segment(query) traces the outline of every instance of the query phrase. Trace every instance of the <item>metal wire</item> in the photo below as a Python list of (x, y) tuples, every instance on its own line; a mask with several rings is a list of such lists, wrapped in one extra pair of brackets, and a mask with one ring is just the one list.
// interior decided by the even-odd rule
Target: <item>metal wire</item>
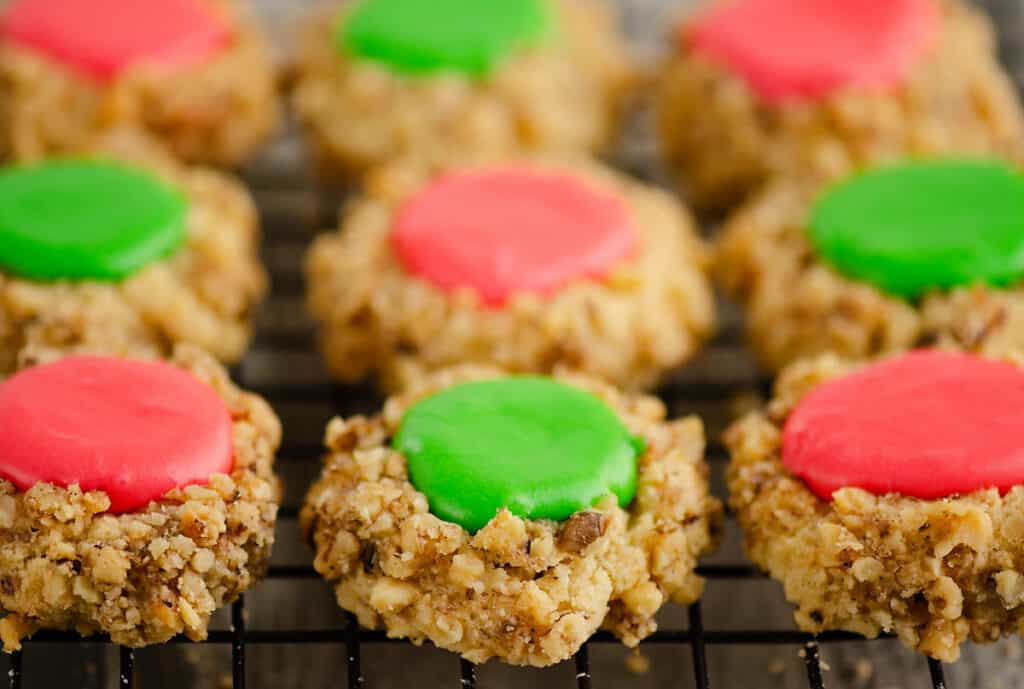
[(804, 651), (804, 660), (806, 665), (809, 687), (812, 689), (824, 689), (822, 674), (820, 663), (820, 651), (818, 643), (814, 640), (805, 644)]
[(240, 596), (238, 600), (232, 605), (232, 675), (233, 689), (245, 689), (246, 680), (245, 647), (245, 605), (244, 596)]
[(577, 689), (591, 689), (591, 684), (592, 678), (589, 665), (589, 645), (585, 643), (575, 655), (576, 675)]
[(708, 689), (710, 685), (705, 648), (705, 634), (703, 625), (701, 605), (699, 601), (689, 607), (688, 612), (690, 631), (692, 637), (691, 646), (695, 679), (697, 689)]
[(476, 669), (474, 664), (464, 659), (460, 659), (461, 676), (460, 681), (460, 686), (464, 689), (476, 689), (477, 683)]
[(119, 689), (134, 689), (135, 684), (134, 677), (134, 667), (135, 663), (134, 656), (134, 650), (126, 647), (120, 647), (120, 654)]
[(946, 689), (943, 669), (941, 663), (933, 659), (929, 658), (928, 663), (931, 681), (934, 689)]
[(9, 682), (9, 689), (21, 689), (22, 665), (22, 651), (16, 651), (11, 655), (10, 662), (10, 667), (8, 672)]
[(347, 615), (348, 622), (344, 640), (347, 656), (348, 689), (361, 689), (365, 683), (360, 666), (360, 629), (356, 619), (352, 614)]

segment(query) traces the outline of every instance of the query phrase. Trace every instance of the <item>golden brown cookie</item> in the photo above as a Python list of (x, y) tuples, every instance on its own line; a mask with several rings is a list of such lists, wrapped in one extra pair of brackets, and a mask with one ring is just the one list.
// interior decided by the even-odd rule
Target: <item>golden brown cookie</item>
[[(86, 0), (20, 0), (8, 4), (5, 28), (0, 38), (0, 155), (20, 160), (33, 160), (80, 149), (100, 131), (128, 129), (144, 132), (160, 140), (182, 161), (235, 166), (251, 156), (272, 134), (279, 112), (275, 70), (267, 38), (249, 15), (244, 3), (233, 0), (204, 0), (200, 2), (167, 2), (140, 4), (107, 2), (95, 8)], [(103, 36), (112, 30), (124, 33), (120, 40)]]
[[(715, 271), (718, 283), (745, 306), (748, 341), (764, 368), (773, 372), (800, 358), (830, 352), (849, 358), (868, 358), (920, 345), (943, 343), (997, 356), (1024, 345), (1024, 303), (1019, 280), (1011, 275), (991, 280), (970, 263), (990, 250), (1001, 261), (1013, 254), (990, 239), (1004, 230), (1013, 235), (1012, 223), (1003, 227), (990, 212), (1013, 196), (1023, 204), (1020, 192), (987, 200), (963, 190), (938, 191), (943, 185), (899, 194), (901, 185), (916, 184), (917, 179), (950, 173), (1005, 182), (1011, 190), (1021, 186), (1017, 171), (988, 160), (953, 159), (887, 166), (841, 180), (781, 179), (769, 185), (727, 219), (717, 249)], [(875, 248), (854, 254), (827, 255), (819, 233), (829, 231), (839, 222), (845, 237), (873, 237)], [(903, 295), (896, 290), (905, 286), (893, 276), (928, 276), (933, 270), (934, 286)], [(933, 210), (940, 203), (946, 210), (938, 214), (953, 223), (967, 223), (959, 230), (950, 223), (948, 240), (975, 247), (946, 249)], [(883, 241), (901, 226), (907, 228), (917, 252), (898, 250)], [(838, 197), (862, 199), (856, 212), (833, 212)], [(961, 275), (953, 281), (940, 271), (930, 256), (947, 256), (941, 261)], [(890, 269), (872, 279), (870, 271), (888, 256), (897, 256)], [(883, 184), (897, 193), (888, 197), (907, 201), (885, 202)]]
[[(1020, 631), (1024, 612), (1021, 568), (1024, 561), (1024, 523), (1021, 519), (1024, 491), (1021, 487), (979, 489), (942, 497), (918, 498), (902, 493), (843, 486), (826, 499), (784, 464), (789, 434), (814, 433), (815, 428), (791, 428), (786, 425), (803, 405), (827, 385), (845, 381), (879, 364), (854, 363), (827, 355), (793, 364), (783, 372), (776, 385), (774, 398), (763, 412), (753, 413), (734, 424), (724, 437), (732, 458), (728, 474), (731, 504), (745, 533), (745, 548), (750, 558), (784, 585), (787, 599), (796, 606), (795, 621), (805, 631), (847, 630), (873, 638), (886, 631), (896, 634), (905, 644), (941, 661), (957, 660), (963, 641), (988, 642)], [(928, 454), (937, 474), (967, 479), (971, 472), (949, 472), (941, 463), (972, 454), (969, 448), (946, 446)], [(852, 440), (844, 444), (845, 457), (871, 452), (877, 444)], [(865, 427), (857, 414), (850, 413), (850, 435), (877, 430)], [(933, 411), (949, 399), (944, 393), (930, 402)], [(880, 467), (871, 480), (886, 481), (892, 478)], [(985, 422), (974, 428), (980, 439), (987, 433)], [(921, 476), (892, 479), (921, 484)], [(829, 468), (821, 463), (815, 471), (828, 474)], [(918, 409), (922, 406), (912, 401), (906, 406)], [(834, 439), (818, 438), (820, 443), (832, 443)], [(923, 428), (925, 435), (937, 429)], [(1012, 362), (1020, 367), (1019, 355)]]
[[(599, 628), (609, 629), (631, 647), (656, 630), (654, 615), (667, 600), (688, 605), (700, 596), (704, 581), (693, 573), (698, 557), (713, 549), (720, 525), (721, 505), (708, 492), (702, 424), (694, 417), (668, 423), (663, 405), (652, 397), (624, 395), (607, 385), (584, 378), (559, 374), (554, 380), (612, 412), (643, 448), (636, 460), (635, 498), (623, 507), (613, 494), (559, 521), (518, 517), (502, 508), (475, 533), (434, 515), (428, 497), (410, 479), (410, 459), (394, 448), (394, 439), (419, 404), (474, 385), (508, 381), (497, 368), (461, 367), (436, 374), (386, 403), (380, 416), (333, 420), (326, 431), (327, 455), (322, 476), (309, 493), (300, 519), (316, 551), (315, 568), (334, 586), (340, 606), (356, 614), (364, 627), (383, 627), (390, 636), (432, 642), (477, 663), (496, 657), (511, 664), (545, 666), (567, 659)], [(586, 434), (587, 430), (564, 428), (565, 434)]]
[[(714, 328), (714, 299), (704, 272), (704, 249), (689, 214), (671, 196), (585, 160), (514, 159), (452, 164), (437, 169), (409, 161), (395, 165), (372, 177), (363, 193), (346, 210), (339, 231), (318, 238), (306, 259), (310, 306), (321, 327), (321, 343), (332, 373), (345, 381), (376, 375), (391, 390), (428, 371), (465, 362), (494, 364), (515, 372), (549, 372), (560, 364), (634, 390), (654, 385), (662, 374), (690, 358)], [(419, 244), (410, 248), (398, 238), (410, 227)], [(445, 211), (454, 213), (452, 223), (442, 219)]]
[[(745, 78), (726, 68), (721, 60), (695, 48), (692, 38), (682, 38), (687, 26), (680, 27), (679, 47), (662, 70), (658, 91), (658, 120), (666, 157), (698, 208), (724, 209), (740, 201), (766, 181), (779, 174), (804, 175), (810, 168), (833, 176), (874, 163), (903, 157), (957, 153), (995, 154), (1020, 158), (1024, 119), (1013, 85), (997, 61), (992, 27), (982, 12), (958, 0), (935, 0), (940, 16), (936, 34), (897, 84), (883, 87), (838, 86), (812, 96), (765, 94)], [(854, 42), (883, 50), (889, 34), (878, 29), (876, 40)], [(849, 64), (835, 67), (839, 74), (852, 70)], [(894, 32), (892, 42), (906, 41)], [(873, 64), (866, 55), (858, 64)], [(772, 4), (746, 1), (744, 5)]]
[[(184, 199), (183, 240), (169, 253), (120, 279), (35, 279), (0, 267), (0, 374), (14, 370), (19, 351), (31, 346), (38, 357), (43, 352), (89, 351), (150, 356), (168, 355), (176, 343), (195, 343), (225, 362), (236, 362), (246, 350), (251, 334), (251, 313), (267, 288), (267, 279), (258, 254), (258, 215), (250, 195), (238, 181), (222, 172), (182, 166), (138, 136), (121, 134), (104, 138), (75, 159), (108, 161), (154, 177)], [(77, 221), (69, 216), (69, 228)]]
[[(231, 469), (188, 487), (174, 488), (158, 499), (126, 511), (112, 511), (112, 498), (107, 492), (39, 482), (22, 491), (9, 480), (0, 480), (0, 600), (6, 615), (0, 622), (0, 636), (6, 651), (18, 650), (22, 639), (41, 629), (72, 629), (84, 635), (107, 633), (118, 645), (137, 646), (160, 643), (182, 633), (194, 640), (205, 639), (212, 612), (231, 602), (263, 576), (272, 544), (281, 488), (272, 468), (281, 433), (280, 422), (263, 399), (237, 389), (214, 359), (192, 347), (180, 347), (170, 363), (211, 389), (230, 415), (227, 440)], [(0, 461), (6, 473), (13, 458), (11, 446), (0, 449)], [(146, 412), (151, 423), (161, 423), (161, 416), (151, 408)], [(138, 457), (139, 462), (171, 461), (171, 457)], [(34, 419), (41, 433), (46, 427), (45, 412)], [(46, 368), (46, 364), (26, 369), (26, 373)], [(133, 446), (145, 445), (149, 440), (132, 440)], [(64, 418), (90, 414), (87, 409)], [(58, 364), (82, 359), (71, 356)], [(154, 437), (163, 431), (154, 427)], [(161, 412), (173, 416), (174, 409)]]
[[(493, 28), (461, 33), (461, 39), (483, 41), (491, 35), (503, 49), (474, 45), (451, 54), (433, 52), (437, 31), (422, 36), (410, 31), (395, 38), (362, 32), (355, 47), (352, 40), (338, 46), (354, 8), (383, 2), (350, 3), (313, 19), (302, 36), (293, 103), (321, 169), (327, 177), (351, 181), (377, 165), (408, 155), (434, 159), (467, 154), (513, 154), (529, 151), (590, 152), (604, 149), (614, 142), (632, 69), (609, 7), (593, 0), (529, 0), (499, 4), (531, 6), (546, 15), (541, 35), (527, 34), (501, 39), (511, 22), (496, 11), (492, 17), (487, 4), (469, 8), (498, 23)], [(379, 11), (387, 21), (369, 28), (386, 34), (408, 9), (399, 4)], [(374, 54), (382, 43), (423, 58), (410, 64), (395, 63), (395, 56)], [(434, 13), (460, 12), (460, 2), (438, 4)], [(460, 15), (447, 22), (464, 28), (466, 20)], [(479, 58), (463, 65), (463, 55)], [(441, 15), (430, 20), (445, 23)]]

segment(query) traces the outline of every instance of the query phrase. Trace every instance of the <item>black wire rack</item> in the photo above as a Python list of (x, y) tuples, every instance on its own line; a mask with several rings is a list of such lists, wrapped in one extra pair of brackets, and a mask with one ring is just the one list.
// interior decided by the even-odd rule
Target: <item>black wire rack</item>
[[(265, 222), (265, 255), (274, 277), (274, 291), (250, 358), (233, 372), (238, 384), (263, 395), (276, 407), (287, 403), (319, 406), (332, 412), (371, 411), (380, 402), (368, 388), (345, 388), (323, 381), (315, 383), (293, 382), (288, 374), (266, 383), (267, 375), (251, 376), (251, 360), (295, 356), (313, 356), (313, 330), (295, 311), (303, 293), (299, 257), (316, 228), (333, 225), (335, 201), (321, 195), (315, 201), (325, 212), (297, 214), (293, 210), (303, 204), (281, 204), (280, 191), (291, 186), (296, 195), (303, 193), (293, 180), (283, 180), (274, 172), (269, 180), (258, 170), (249, 178), (263, 207)], [(345, 650), (345, 686), (351, 689), (373, 687), (372, 672), (362, 662), (362, 649), (369, 645), (405, 643), (386, 637), (385, 632), (361, 629), (352, 615), (345, 615), (343, 626), (327, 629), (260, 629), (247, 625), (245, 596), (232, 604), (229, 629), (211, 631), (205, 643), (231, 648), (230, 688), (246, 689), (248, 649), (269, 645), (335, 645)], [(671, 645), (692, 656), (693, 687), (707, 689), (711, 686), (707, 650), (709, 646), (773, 645), (800, 649), (810, 689), (825, 688), (819, 644), (863, 640), (855, 634), (836, 632), (814, 636), (791, 629), (741, 630), (705, 628), (702, 602), (698, 602), (687, 609), (687, 626), (657, 630), (643, 645)], [(660, 393), (670, 409), (699, 407), (703, 403), (720, 403), (746, 393), (765, 395), (768, 385), (747, 366), (737, 374), (736, 367), (725, 363), (716, 373), (712, 364), (696, 364), (692, 371), (666, 386)], [(574, 656), (574, 685), (579, 689), (591, 689), (595, 679), (590, 660), (591, 645), (619, 643), (610, 633), (600, 631)], [(317, 462), (320, 455), (319, 436), (291, 438), (286, 419), (286, 442), (279, 455), (281, 462)], [(732, 582), (764, 578), (763, 574), (747, 563), (703, 565), (698, 572), (708, 579)], [(705, 363), (741, 349), (738, 323), (727, 316), (723, 330), (709, 349)], [(136, 689), (147, 684), (137, 671), (133, 649), (119, 648), (118, 689)], [(267, 579), (293, 583), (320, 578), (310, 565), (276, 565), (269, 568)], [(479, 685), (476, 666), (462, 660), (447, 686), (476, 689)], [(8, 689), (28, 689), (31, 685), (20, 652), (11, 655)], [(41, 631), (25, 646), (81, 643), (74, 632)], [(942, 664), (921, 658), (921, 671), (926, 664), (934, 689), (945, 689)], [(724, 447), (711, 440), (707, 459), (720, 470), (726, 459)], [(279, 522), (296, 522), (298, 504), (286, 504), (280, 511)], [(180, 637), (170, 644), (193, 643)], [(272, 187), (278, 196), (259, 192)], [(95, 643), (109, 644), (108, 639), (96, 638)], [(249, 597), (261, 595), (258, 587)], [(272, 313), (285, 314), (284, 318), (275, 318)]]
[[(316, 410), (314, 424), (300, 412), (290, 419), (284, 414), (286, 440), (279, 454), (279, 469), (302, 462), (308, 468), (320, 460), (322, 424), (331, 415), (374, 411), (381, 401), (369, 387), (345, 388), (329, 383), (315, 363), (312, 326), (303, 318), (301, 257), (312, 236), (321, 229), (335, 226), (340, 197), (318, 188), (308, 176), (293, 135), (289, 135), (244, 176), (258, 199), (264, 226), (264, 257), (273, 277), (273, 293), (263, 311), (254, 346), (246, 360), (232, 372), (240, 386), (263, 395), (279, 411), (288, 404)], [(245, 689), (252, 678), (252, 651), (271, 646), (321, 645), (344, 651), (334, 687), (372, 689), (382, 668), (363, 662), (365, 647), (409, 645), (380, 631), (361, 629), (352, 615), (339, 616), (340, 623), (325, 629), (299, 625), (282, 628), (261, 628), (247, 623), (247, 611), (265, 595), (261, 586), (232, 604), (228, 628), (213, 630), (202, 644), (230, 650), (230, 663), (219, 689)], [(726, 309), (720, 334), (695, 363), (659, 391), (673, 415), (699, 411), (709, 428), (708, 460), (718, 476), (727, 458), (724, 448), (715, 440), (730, 415), (729, 402), (743, 397), (764, 399), (770, 387), (742, 352), (741, 325), (735, 312)], [(686, 609), (685, 624), (666, 625), (642, 643), (641, 648), (668, 647), (692, 658), (692, 676), (672, 676), (657, 686), (712, 687), (708, 656), (712, 647), (726, 647), (742, 660), (745, 648), (764, 646), (786, 648), (801, 655), (809, 689), (823, 689), (839, 682), (825, 679), (821, 645), (868, 642), (856, 634), (832, 632), (814, 636), (777, 623), (766, 629), (706, 628), (703, 615), (711, 602), (697, 602)], [(1001, 21), (1005, 55), (1012, 64), (1022, 65), (1024, 53), (1024, 9), (1019, 0), (981, 0)], [(592, 647), (619, 643), (610, 633), (599, 632), (568, 661), (574, 670), (568, 683), (558, 685), (588, 689), (602, 682), (591, 660)], [(741, 561), (700, 566), (699, 573), (710, 581), (731, 587), (766, 578), (757, 568)], [(105, 668), (120, 689), (141, 689), (151, 684), (138, 669), (133, 649), (119, 648), (114, 666)], [(27, 652), (44, 646), (47, 660), (60, 658), (63, 650), (83, 642), (75, 632), (41, 631), (24, 644)], [(267, 579), (291, 587), (320, 578), (309, 564), (271, 564)], [(40, 685), (26, 669), (22, 651), (9, 655), (8, 689), (49, 689), (57, 684)], [(451, 679), (438, 686), (476, 689), (483, 686), (475, 666), (452, 655)], [(943, 664), (922, 656), (914, 661), (932, 689), (946, 689)], [(284, 538), (280, 532), (293, 533), (299, 509), (295, 496), (280, 511), (279, 547)], [(624, 167), (643, 176), (648, 174), (649, 151), (642, 150), (626, 159)], [(271, 7), (280, 2), (303, 5), (307, 0), (260, 0)], [(639, 7), (650, 0), (622, 0), (625, 7)], [(84, 642), (109, 646), (109, 640), (97, 636)], [(180, 637), (168, 643), (175, 646), (193, 643)], [(631, 12), (627, 19), (637, 19), (643, 12)], [(292, 689), (298, 685), (284, 684), (279, 689)], [(714, 491), (723, 493), (720, 479)]]

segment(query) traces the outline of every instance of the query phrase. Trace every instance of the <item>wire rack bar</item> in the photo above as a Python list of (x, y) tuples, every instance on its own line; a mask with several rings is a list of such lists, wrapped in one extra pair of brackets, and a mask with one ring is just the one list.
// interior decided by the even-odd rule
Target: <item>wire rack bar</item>
[(360, 649), (361, 635), (358, 622), (353, 615), (347, 614), (348, 622), (343, 641), (346, 649), (347, 665), (348, 689), (362, 689), (365, 683), (360, 664)]
[(460, 686), (464, 689), (476, 689), (477, 685), (476, 665), (464, 659), (460, 659), (460, 670), (461, 674), (460, 681)]
[(931, 658), (928, 659), (928, 664), (931, 681), (934, 689), (946, 689), (946, 685), (944, 677), (944, 673), (941, 662)]
[(232, 648), (232, 689), (245, 689), (246, 683), (246, 660), (245, 637), (246, 629), (244, 596), (240, 596), (238, 600), (232, 605), (232, 627), (231, 631), (233, 635)]
[(577, 689), (591, 689), (592, 679), (589, 660), (589, 647), (586, 642), (575, 655), (576, 679)]
[(9, 689), (20, 689), (22, 676), (22, 651), (16, 651), (10, 655), (10, 665), (8, 673), (8, 685)]
[(688, 612), (690, 631), (692, 636), (691, 647), (696, 685), (697, 689), (709, 689), (710, 683), (705, 650), (705, 634), (703, 624), (701, 605), (699, 601), (689, 606)]
[(820, 651), (818, 643), (814, 641), (810, 641), (804, 645), (804, 659), (806, 666), (808, 679), (808, 683), (811, 689), (824, 689), (824, 685), (820, 661)]
[(134, 675), (134, 669), (135, 661), (133, 649), (125, 647), (120, 647), (119, 689), (134, 689), (135, 684)]

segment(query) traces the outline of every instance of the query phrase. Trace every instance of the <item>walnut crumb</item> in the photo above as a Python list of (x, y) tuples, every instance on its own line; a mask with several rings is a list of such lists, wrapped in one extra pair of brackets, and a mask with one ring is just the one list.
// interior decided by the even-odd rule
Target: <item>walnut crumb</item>
[(599, 512), (585, 511), (575, 514), (565, 522), (559, 534), (558, 544), (564, 551), (580, 553), (604, 534), (607, 524), (605, 516)]

